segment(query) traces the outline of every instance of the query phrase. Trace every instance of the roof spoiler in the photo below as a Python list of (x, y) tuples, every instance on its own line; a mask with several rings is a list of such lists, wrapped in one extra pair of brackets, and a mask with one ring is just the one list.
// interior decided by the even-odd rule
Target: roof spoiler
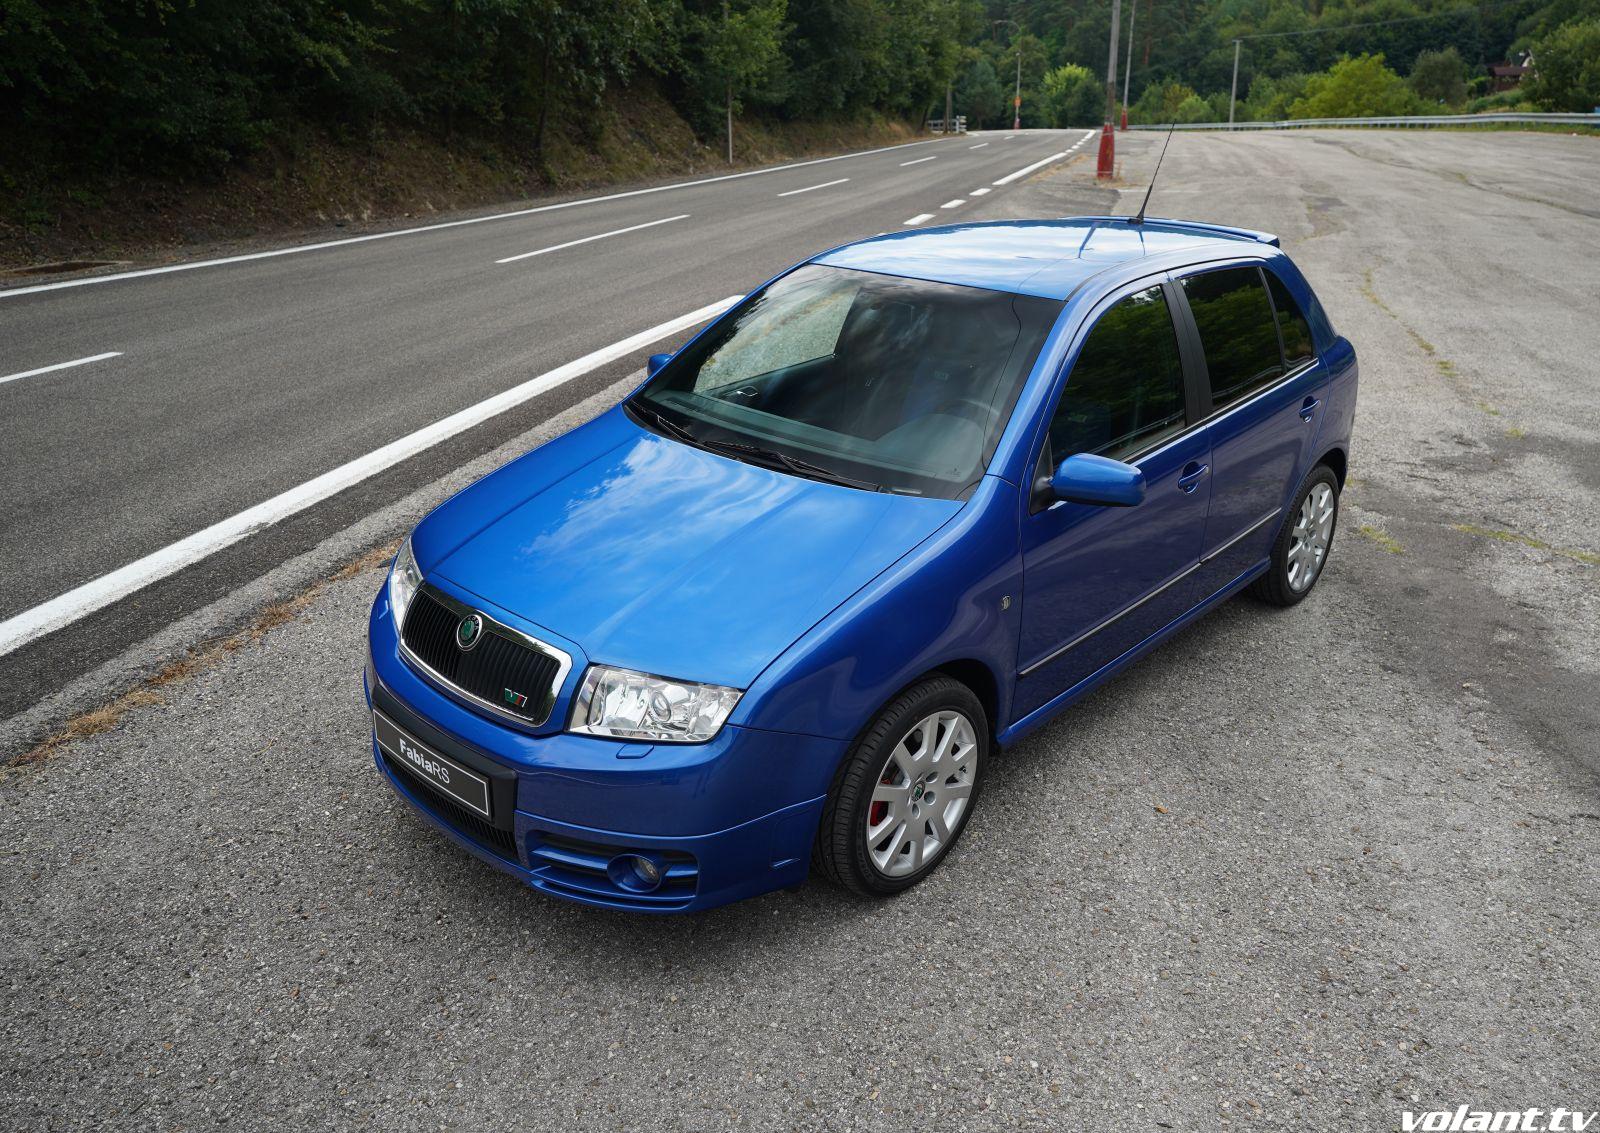
[[(1244, 239), (1276, 247), (1280, 246), (1279, 238), (1275, 234), (1241, 228), (1194, 221), (1167, 218), (1145, 217), (1144, 226), (1154, 225), (1215, 235)], [(1127, 216), (1078, 217), (1075, 219), (1131, 224), (1135, 219)]]

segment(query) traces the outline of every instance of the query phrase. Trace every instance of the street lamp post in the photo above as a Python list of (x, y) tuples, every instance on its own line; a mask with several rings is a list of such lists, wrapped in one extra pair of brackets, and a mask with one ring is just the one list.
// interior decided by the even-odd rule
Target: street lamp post
[(1097, 165), (1097, 179), (1108, 180), (1114, 176), (1115, 158), (1115, 142), (1114, 125), (1116, 98), (1116, 58), (1119, 41), (1120, 8), (1121, 0), (1112, 0), (1112, 9), (1106, 87), (1106, 109)]
[(1020, 130), (1020, 76), (1022, 59), (1020, 40), (1021, 25), (1010, 19), (992, 21), (992, 26), (1008, 25), (1012, 30), (1013, 40), (1017, 46), (1016, 83), (1014, 97), (1014, 113), (1013, 130)]
[(1234, 123), (1237, 82), (1240, 54), (1241, 40), (1236, 38), (1233, 43), (1235, 47), (1232, 80), (1230, 90), (1230, 106), (1228, 122), (1231, 130)]

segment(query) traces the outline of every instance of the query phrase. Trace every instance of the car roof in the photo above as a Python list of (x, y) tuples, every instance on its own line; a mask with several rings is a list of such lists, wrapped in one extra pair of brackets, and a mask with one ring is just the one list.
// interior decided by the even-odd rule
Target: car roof
[(1244, 251), (1240, 244), (1276, 247), (1278, 238), (1269, 234), (1189, 221), (1149, 218), (1135, 225), (1128, 217), (1078, 217), (1053, 220), (1022, 220), (960, 224), (886, 234), (840, 247), (815, 258), (814, 263), (1064, 300), (1093, 275), (1129, 262), (1179, 252), (1192, 253), (1197, 260)]

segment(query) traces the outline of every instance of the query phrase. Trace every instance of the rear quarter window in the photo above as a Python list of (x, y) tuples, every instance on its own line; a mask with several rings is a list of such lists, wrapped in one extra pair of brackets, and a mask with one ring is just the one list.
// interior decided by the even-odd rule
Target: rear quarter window
[(1181, 282), (1200, 336), (1209, 375), (1213, 409), (1219, 409), (1243, 399), (1281, 378), (1284, 369), (1275, 317), (1259, 267), (1226, 268), (1186, 277)]
[(1312, 360), (1315, 354), (1312, 332), (1308, 320), (1285, 285), (1270, 269), (1265, 271), (1282, 340), (1285, 363), (1290, 370), (1296, 369)]

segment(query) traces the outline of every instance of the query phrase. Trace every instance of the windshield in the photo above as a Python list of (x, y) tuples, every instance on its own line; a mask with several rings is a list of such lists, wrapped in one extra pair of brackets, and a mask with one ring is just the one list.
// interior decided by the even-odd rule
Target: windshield
[(646, 426), (751, 462), (772, 464), (797, 473), (872, 488), (955, 498), (982, 476), (1024, 381), (1061, 306), (1059, 301), (808, 264), (758, 292), (675, 357), (628, 404)]

